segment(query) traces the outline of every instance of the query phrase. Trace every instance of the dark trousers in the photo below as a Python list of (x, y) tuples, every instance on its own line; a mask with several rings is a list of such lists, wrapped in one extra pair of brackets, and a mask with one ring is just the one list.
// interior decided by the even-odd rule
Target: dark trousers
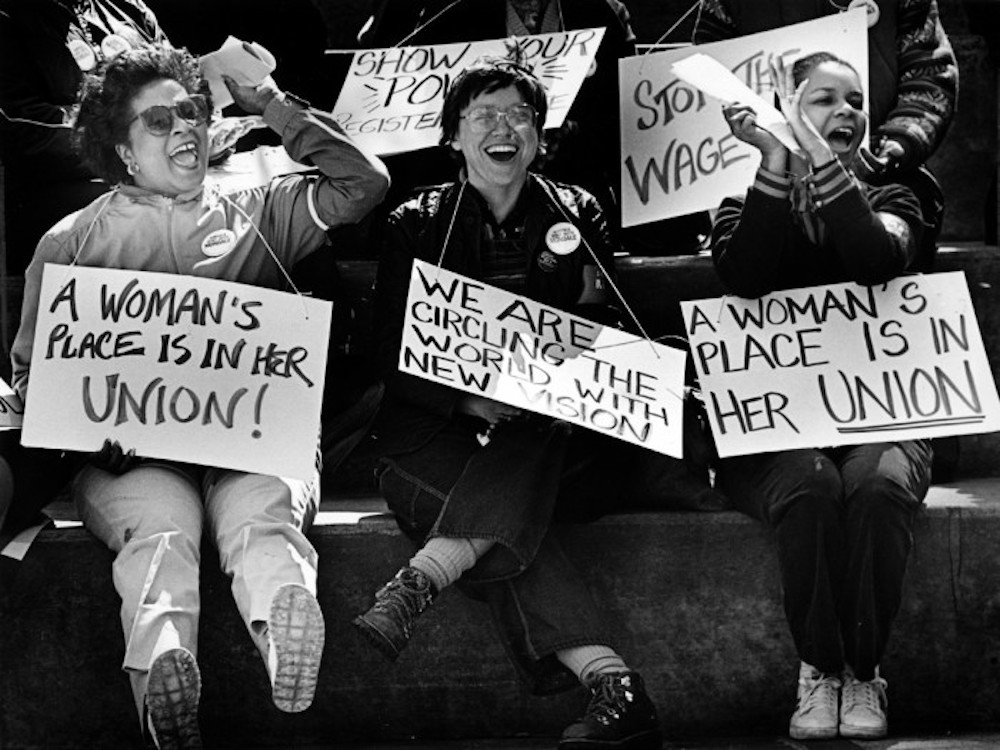
[(381, 460), (379, 479), (382, 493), (404, 532), (418, 543), (432, 537), (491, 539), (496, 543), (459, 582), (462, 592), (488, 603), (509, 655), (539, 694), (554, 692), (577, 684), (553, 657), (558, 650), (585, 645), (612, 645), (597, 606), (575, 567), (564, 554), (558, 538), (563, 524), (554, 521), (557, 516), (575, 517), (582, 506), (592, 509), (592, 503), (574, 490), (583, 478), (581, 450), (570, 446), (577, 438), (591, 444), (592, 438), (572, 432), (567, 425), (536, 419), (499, 426), (487, 447), (481, 446), (476, 436), (484, 424), (480, 420), (457, 418), (418, 451)]
[(835, 673), (850, 665), (859, 679), (870, 680), (883, 655), (893, 621), (899, 608), (906, 565), (912, 543), (912, 523), (928, 489), (932, 453), (927, 441), (910, 441), (819, 450), (797, 450), (722, 459), (716, 484), (739, 510), (772, 526), (776, 535), (786, 617), (800, 658), (824, 672)]

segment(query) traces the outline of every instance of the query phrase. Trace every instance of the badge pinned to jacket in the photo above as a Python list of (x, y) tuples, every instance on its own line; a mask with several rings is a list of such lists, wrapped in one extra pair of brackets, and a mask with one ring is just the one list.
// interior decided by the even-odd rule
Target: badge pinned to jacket
[(201, 244), (201, 250), (203, 254), (211, 258), (218, 258), (224, 256), (232, 250), (236, 241), (236, 234), (231, 230), (227, 228), (223, 228), (214, 231), (208, 234), (203, 240)]
[(546, 246), (551, 252), (557, 255), (567, 255), (575, 251), (581, 243), (582, 235), (576, 226), (568, 222), (558, 222), (549, 228), (545, 237)]

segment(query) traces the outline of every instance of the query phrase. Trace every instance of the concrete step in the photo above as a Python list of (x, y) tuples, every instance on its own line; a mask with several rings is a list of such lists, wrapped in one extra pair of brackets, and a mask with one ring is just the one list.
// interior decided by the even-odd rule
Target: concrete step
[[(408, 557), (412, 549), (378, 499), (328, 501), (311, 536), (320, 553), (320, 599), (329, 627), (317, 702), (303, 715), (283, 715), (270, 705), (264, 668), (244, 630), (214, 555), (206, 549), (203, 567), (203, 608), (199, 657), (204, 679), (202, 725), (211, 747), (334, 745), (350, 742), (556, 736), (586, 705), (583, 690), (548, 698), (532, 698), (516, 680), (482, 607), (449, 589), (422, 618), (411, 645), (395, 665), (388, 664), (354, 633), (349, 620), (369, 605), (372, 594)], [(672, 513), (621, 514), (565, 530), (565, 545), (620, 633), (623, 652), (645, 678), (669, 736), (782, 735), (787, 725), (797, 665), (782, 613), (773, 541), (769, 530), (737, 513)], [(29, 552), (2, 604), (0, 639), (0, 748), (127, 748), (140, 746), (126, 678), (119, 670), (123, 648), (108, 551), (80, 527), (44, 530)], [(956, 731), (1000, 726), (1000, 555), (1000, 479), (977, 479), (932, 489), (927, 509), (918, 520), (903, 606), (882, 668), (889, 681), (893, 728), (926, 727)]]

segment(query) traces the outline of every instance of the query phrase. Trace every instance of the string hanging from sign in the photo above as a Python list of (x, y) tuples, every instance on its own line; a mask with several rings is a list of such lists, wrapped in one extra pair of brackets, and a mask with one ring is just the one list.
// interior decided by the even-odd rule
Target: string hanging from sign
[[(701, 4), (700, 0), (696, 0), (688, 10), (663, 34), (652, 44), (648, 48), (642, 56), (644, 58), (648, 55), (683, 23), (695, 10), (699, 10), (699, 19)], [(642, 69), (640, 66), (640, 73)]]
[(409, 34), (393, 45), (394, 48), (401, 46), (406, 42), (415, 36), (440, 17), (445, 13), (450, 10), (463, 1), (464, 0), (454, 0), (452, 2), (425, 22), (419, 25)]

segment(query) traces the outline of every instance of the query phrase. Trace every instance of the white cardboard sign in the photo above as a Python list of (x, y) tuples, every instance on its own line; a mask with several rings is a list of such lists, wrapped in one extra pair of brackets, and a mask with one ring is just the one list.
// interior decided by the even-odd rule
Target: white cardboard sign
[(84, 451), (97, 451), (108, 437), (142, 456), (304, 479), (314, 475), (331, 311), (330, 303), (243, 284), (179, 275), (46, 264), (43, 275), (22, 439), (24, 445)]
[(757, 299), (728, 297), (681, 302), (687, 332), (719, 453), (722, 457), (808, 447), (845, 445), (990, 432), (1000, 429), (1000, 403), (963, 272), (902, 277), (878, 287), (840, 284), (776, 292)]
[(626, 58), (619, 61), (621, 136), (621, 181), (622, 225), (627, 227), (716, 208), (725, 197), (744, 193), (751, 184), (760, 161), (759, 152), (733, 137), (722, 113), (721, 102), (678, 77), (672, 66), (698, 53), (710, 56), (729, 69), (744, 86), (768, 99), (774, 90), (767, 67), (770, 57), (781, 57), (787, 64), (809, 53), (826, 50), (852, 63), (859, 73), (867, 97), (868, 74), (866, 13), (863, 8), (810, 21), (720, 42)]
[(399, 363), (400, 371), (471, 393), (559, 419), (675, 457), (682, 457), (682, 409), (686, 352), (638, 338), (614, 327), (604, 326), (417, 260), (412, 271)]
[(604, 27), (512, 38), (436, 45), (360, 50), (356, 52), (333, 112), (336, 121), (358, 145), (380, 155), (412, 151), (438, 145), (441, 133), (441, 111), (447, 89), (458, 74), (482, 56), (508, 57), (512, 45), (517, 45), (525, 62), (546, 86), (548, 106), (545, 128), (560, 127), (590, 69), (605, 31)]

